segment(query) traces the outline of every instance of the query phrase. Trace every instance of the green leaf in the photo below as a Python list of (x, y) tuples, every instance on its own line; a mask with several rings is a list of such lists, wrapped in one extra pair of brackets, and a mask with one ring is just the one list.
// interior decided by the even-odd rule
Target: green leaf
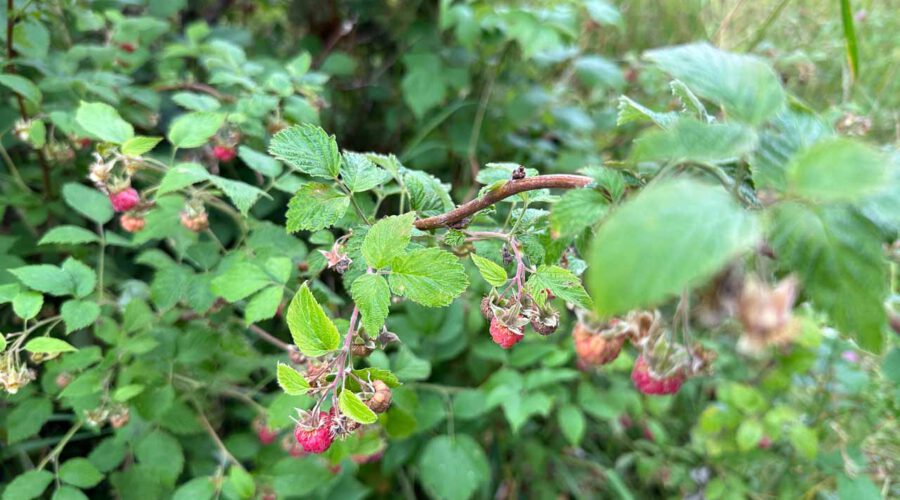
[(6, 348), (8, 344), (7, 340), (3, 334), (0, 334), (0, 353), (2, 353)]
[(75, 244), (90, 243), (99, 241), (98, 235), (86, 229), (80, 227), (69, 225), (62, 225), (53, 228), (46, 233), (38, 242), (39, 245), (52, 244)]
[(92, 292), (96, 286), (97, 276), (94, 270), (73, 257), (69, 257), (62, 263), (62, 268), (68, 275), (72, 284), (73, 290), (73, 295), (78, 298), (83, 298)]
[(179, 116), (174, 120), (169, 130), (168, 137), (169, 142), (178, 148), (195, 148), (206, 144), (210, 138), (214, 136), (224, 123), (225, 117), (225, 113), (207, 112), (193, 112)]
[(463, 266), (453, 254), (436, 248), (426, 248), (413, 251), (395, 258), (391, 266), (391, 273), (389, 279), (391, 289), (395, 294), (404, 296), (417, 303), (431, 307), (441, 307), (449, 305), (455, 297), (459, 296), (469, 284)]
[(26, 320), (34, 318), (40, 311), (43, 305), (44, 301), (43, 295), (37, 292), (25, 290), (16, 294), (12, 301), (13, 309), (14, 313), (21, 319)]
[(616, 125), (619, 126), (634, 122), (643, 122), (650, 121), (663, 128), (667, 128), (673, 124), (680, 116), (675, 112), (663, 113), (655, 112), (628, 97), (623, 95), (619, 99)]
[(303, 354), (310, 357), (317, 357), (337, 349), (340, 344), (340, 335), (335, 325), (315, 299), (308, 287), (308, 283), (304, 283), (292, 300), (287, 313), (287, 322), (294, 342)]
[(375, 165), (366, 155), (353, 152), (344, 151), (342, 155), (343, 162), (342, 163), (341, 178), (351, 192), (363, 192), (374, 188), (392, 178), (391, 174), (385, 170)]
[(91, 488), (96, 485), (102, 480), (104, 476), (91, 462), (84, 458), (72, 458), (61, 465), (59, 471), (59, 477), (64, 482), (80, 488)]
[(504, 268), (490, 260), (471, 252), (470, 257), (478, 269), (483, 279), (494, 287), (499, 287), (505, 285), (508, 280), (507, 274)]
[(198, 182), (210, 179), (210, 174), (202, 165), (195, 163), (181, 163), (167, 170), (157, 190), (157, 195), (161, 196), (165, 194), (183, 189)]
[(883, 304), (888, 292), (887, 265), (883, 257), (880, 234), (873, 225), (851, 209), (844, 207), (813, 207), (797, 203), (786, 203), (776, 207), (772, 213), (770, 241), (778, 257), (778, 261), (785, 269), (798, 273), (803, 283), (805, 293), (817, 308), (825, 311), (843, 333), (853, 336), (862, 348), (880, 353), (884, 342), (882, 330), (886, 324), (886, 315)]
[(817, 456), (818, 450), (818, 440), (815, 431), (801, 424), (797, 423), (788, 430), (788, 437), (792, 445), (800, 455), (809, 460), (813, 460)]
[(61, 313), (65, 326), (66, 334), (86, 327), (92, 324), (99, 317), (100, 311), (99, 305), (93, 302), (73, 299), (65, 302), (61, 307)]
[(242, 215), (247, 216), (248, 212), (260, 197), (270, 197), (266, 192), (252, 185), (239, 181), (224, 178), (219, 176), (212, 175), (208, 178), (215, 186), (221, 189), (224, 193), (240, 211)]
[(100, 140), (116, 144), (121, 144), (134, 137), (134, 131), (132, 125), (121, 118), (117, 110), (108, 104), (98, 102), (92, 103), (81, 101), (75, 117), (76, 122), (93, 137)]
[(194, 478), (179, 486), (172, 496), (172, 500), (211, 500), (216, 493), (217, 488), (213, 478), (204, 476)]
[(298, 372), (286, 364), (282, 363), (278, 363), (277, 368), (277, 381), (279, 385), (285, 393), (296, 396), (305, 395), (310, 387), (308, 381)]
[(604, 315), (618, 314), (640, 307), (651, 306), (682, 292), (685, 287), (696, 285), (716, 273), (730, 260), (753, 245), (760, 238), (756, 218), (739, 207), (722, 188), (688, 180), (676, 180), (649, 187), (619, 207), (596, 232), (589, 256), (588, 282), (597, 311)]
[(190, 111), (207, 112), (217, 111), (221, 106), (220, 102), (215, 98), (209, 95), (189, 92), (180, 92), (172, 95), (172, 100), (177, 104)]
[(670, 128), (663, 130), (651, 130), (635, 140), (632, 157), (636, 161), (661, 161), (677, 163), (693, 162), (706, 163), (719, 163), (733, 160), (741, 157), (752, 151), (756, 144), (756, 136), (751, 128), (735, 123), (724, 123), (707, 124), (694, 119), (682, 118), (675, 122)]
[(283, 170), (282, 166), (278, 161), (263, 153), (257, 151), (242, 144), (238, 149), (238, 156), (248, 167), (268, 177), (277, 177)]
[(222, 274), (213, 279), (211, 284), (213, 293), (224, 298), (230, 302), (235, 302), (243, 299), (260, 290), (273, 282), (267, 273), (257, 265), (246, 262), (237, 262), (231, 266)]
[(759, 143), (758, 148), (748, 160), (755, 188), (781, 192), (787, 189), (786, 167), (790, 165), (798, 152), (813, 145), (819, 141), (833, 135), (830, 125), (812, 113), (788, 108), (777, 115), (767, 127), (758, 131)]
[(78, 213), (99, 224), (104, 224), (114, 217), (114, 212), (111, 203), (107, 197), (97, 190), (77, 183), (68, 183), (63, 186), (62, 194), (67, 205)]
[(28, 140), (34, 149), (41, 149), (46, 143), (46, 126), (43, 120), (37, 119), (32, 119), (28, 129)]
[(723, 107), (729, 116), (753, 125), (762, 124), (781, 110), (786, 102), (786, 96), (778, 76), (768, 64), (758, 57), (724, 52), (706, 43), (691, 44), (652, 50), (645, 53), (645, 57), (665, 71), (686, 84), (694, 93)]
[(883, 497), (879, 488), (866, 474), (860, 474), (851, 478), (844, 473), (837, 476), (837, 497), (841, 500), (881, 500)]
[(441, 500), (465, 500), (471, 497), (479, 487), (489, 480), (489, 471), (487, 459), (479, 444), (469, 435), (460, 433), (453, 436), (439, 436), (431, 439), (423, 450), (419, 460), (420, 479), (424, 488), (433, 498)]
[(415, 53), (404, 55), (404, 61), (407, 71), (401, 82), (404, 100), (418, 119), (422, 118), (426, 112), (443, 102), (447, 93), (447, 85), (442, 77), (446, 72), (439, 55), (431, 53)]
[(334, 136), (330, 136), (320, 127), (310, 124), (303, 124), (284, 129), (272, 137), (269, 147), (269, 153), (278, 159), (283, 161), (293, 168), (314, 177), (333, 179), (337, 178), (340, 172), (341, 159)]
[(749, 419), (741, 423), (737, 430), (736, 437), (736, 442), (740, 450), (745, 452), (756, 448), (764, 435), (764, 429), (762, 423), (757, 420)]
[(234, 489), (240, 498), (247, 499), (252, 498), (255, 492), (256, 486), (252, 475), (247, 472), (241, 465), (232, 465), (229, 470), (229, 483)]
[(339, 406), (341, 413), (358, 422), (364, 424), (371, 424), (377, 421), (377, 415), (361, 401), (359, 397), (353, 392), (346, 389), (340, 392), (339, 401)]
[(40, 105), (42, 98), (41, 90), (33, 83), (29, 80), (19, 75), (7, 74), (0, 74), (0, 84), (12, 90), (36, 106)]
[(38, 470), (34, 469), (24, 473), (16, 477), (8, 484), (3, 492), (2, 500), (30, 500), (39, 497), (53, 480), (54, 475), (46, 470)]
[(25, 351), (36, 353), (45, 353), (49, 354), (78, 351), (76, 348), (65, 341), (50, 337), (38, 337), (28, 341), (24, 347)]
[(819, 201), (855, 201), (861, 198), (884, 190), (889, 181), (886, 158), (873, 149), (861, 143), (845, 138), (833, 138), (818, 142), (795, 157), (793, 162), (787, 167), (788, 188), (799, 196)]
[(553, 205), (550, 218), (551, 228), (562, 237), (570, 237), (578, 235), (585, 229), (593, 225), (601, 219), (608, 211), (608, 203), (603, 194), (593, 189), (574, 189), (567, 192)]
[(528, 279), (525, 285), (536, 302), (543, 304), (546, 298), (545, 290), (549, 289), (555, 296), (584, 308), (589, 308), (593, 305), (591, 299), (584, 288), (580, 279), (569, 270), (556, 266), (541, 265)]
[(254, 296), (247, 304), (244, 311), (244, 315), (245, 321), (248, 325), (256, 322), (265, 320), (274, 317), (281, 302), (283, 291), (280, 286), (271, 286), (263, 290)]
[(431, 364), (427, 360), (417, 357), (407, 346), (401, 346), (393, 364), (393, 371), (398, 380), (411, 381), (416, 381), (425, 380), (431, 375)]
[(55, 490), (51, 500), (89, 500), (87, 496), (79, 489), (71, 486), (64, 485)]
[(141, 384), (130, 384), (117, 388), (113, 395), (113, 400), (120, 402), (125, 402), (139, 395), (144, 392), (145, 386)]
[(162, 139), (161, 137), (135, 136), (129, 139), (122, 144), (121, 149), (122, 154), (130, 156), (140, 156), (152, 150)]
[(384, 277), (376, 274), (363, 274), (352, 283), (350, 293), (361, 314), (361, 323), (367, 335), (374, 337), (379, 334), (389, 313), (390, 301), (390, 288)]
[(136, 445), (134, 449), (134, 454), (139, 464), (145, 467), (154, 474), (157, 480), (168, 485), (174, 485), (183, 468), (184, 462), (184, 455), (179, 441), (164, 431), (160, 430), (154, 430), (144, 436)]
[(584, 435), (586, 424), (585, 418), (583, 412), (575, 405), (569, 404), (560, 408), (558, 414), (558, 422), (563, 434), (569, 443), (575, 446), (580, 444)]
[(8, 446), (37, 434), (53, 414), (53, 406), (49, 399), (41, 398), (32, 398), (17, 403), (9, 412), (6, 419), (7, 441)]
[(18, 278), (21, 282), (31, 289), (56, 296), (70, 295), (73, 291), (73, 284), (69, 273), (59, 267), (47, 264), (39, 264), (10, 269), (8, 271)]
[(410, 237), (415, 217), (414, 213), (410, 212), (402, 215), (385, 217), (374, 224), (366, 234), (361, 250), (367, 264), (371, 267), (376, 269), (385, 267), (390, 264), (393, 259), (404, 253), (410, 241)]
[(296, 232), (301, 230), (316, 231), (333, 225), (343, 217), (350, 203), (350, 198), (333, 187), (322, 183), (312, 182), (303, 185), (289, 201), (286, 217), (286, 227), (289, 232)]

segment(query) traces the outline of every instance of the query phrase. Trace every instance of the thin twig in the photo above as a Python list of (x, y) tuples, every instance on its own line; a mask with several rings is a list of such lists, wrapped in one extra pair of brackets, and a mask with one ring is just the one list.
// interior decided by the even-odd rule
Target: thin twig
[(37, 470), (43, 470), (50, 461), (56, 459), (69, 441), (81, 427), (83, 425), (83, 421), (79, 421), (74, 424), (53, 449), (37, 466)]
[(291, 346), (277, 338), (273, 335), (255, 324), (248, 327), (249, 330), (257, 335), (262, 339), (276, 347), (283, 350), (290, 352), (293, 350)]
[(225, 445), (212, 426), (200, 407), (196, 402), (192, 402), (201, 423), (224, 457), (229, 461), (236, 465), (240, 466), (240, 462), (228, 451)]

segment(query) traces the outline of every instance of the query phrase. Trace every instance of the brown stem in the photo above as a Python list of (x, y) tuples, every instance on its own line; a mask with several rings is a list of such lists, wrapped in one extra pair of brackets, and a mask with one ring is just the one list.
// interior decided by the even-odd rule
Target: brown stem
[(491, 205), (516, 194), (527, 191), (550, 188), (568, 189), (583, 188), (594, 181), (591, 177), (577, 175), (559, 174), (552, 175), (542, 175), (515, 180), (509, 180), (503, 185), (487, 193), (483, 196), (463, 204), (454, 209), (443, 214), (415, 221), (415, 228), (422, 230), (433, 229), (449, 225), (460, 221)]
[[(14, 6), (14, 0), (7, 0), (6, 46), (7, 58), (7, 63), (5, 67), (5, 72), (12, 74), (16, 74), (16, 68), (12, 61), (15, 55), (13, 46), (14, 26), (17, 20), (17, 16), (13, 14)], [(52, 198), (51, 190), (50, 171), (49, 163), (44, 153), (43, 149), (36, 149), (38, 160), (42, 168), (43, 184), (43, 189), (45, 198)], [(18, 92), (14, 92), (22, 120), (28, 120), (29, 116), (26, 109), (23, 97)]]
[(250, 325), (248, 329), (254, 333), (267, 342), (280, 349), (290, 352), (292, 351), (292, 347), (288, 344), (282, 341), (260, 327), (256, 325)]
[(192, 90), (209, 94), (221, 101), (228, 102), (234, 102), (234, 97), (224, 94), (211, 86), (202, 83), (186, 82), (167, 85), (159, 85), (153, 88), (157, 91), (184, 90)]

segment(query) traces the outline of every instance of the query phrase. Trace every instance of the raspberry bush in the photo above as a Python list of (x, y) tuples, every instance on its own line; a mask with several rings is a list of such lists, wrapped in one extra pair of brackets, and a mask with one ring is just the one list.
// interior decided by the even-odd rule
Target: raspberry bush
[[(773, 2), (671, 7), (643, 2), (386, 2), (10, 2), (5, 13), (0, 220), (0, 427), (3, 498), (438, 498), (730, 498), (795, 497), (886, 498), (900, 495), (897, 263), (900, 258), (900, 157), (895, 148), (897, 84), (883, 58), (900, 17), (885, 7), (818, 13), (832, 38), (794, 41), (792, 20), (807, 11)], [(722, 23), (711, 40), (682, 28), (711, 17)], [(745, 16), (766, 23), (754, 32), (740, 26)]]

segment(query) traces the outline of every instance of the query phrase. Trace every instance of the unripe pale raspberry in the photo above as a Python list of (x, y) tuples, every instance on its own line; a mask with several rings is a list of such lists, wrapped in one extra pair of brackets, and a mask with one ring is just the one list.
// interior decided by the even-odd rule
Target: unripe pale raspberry
[(126, 214), (120, 215), (120, 224), (122, 228), (126, 231), (130, 233), (136, 233), (142, 230), (145, 226), (145, 219), (140, 216)]
[(318, 454), (326, 451), (331, 445), (334, 439), (334, 433), (331, 428), (331, 420), (330, 416), (325, 416), (320, 419), (317, 427), (309, 428), (299, 425), (295, 429), (294, 436), (305, 452)]
[(265, 445), (271, 444), (277, 438), (278, 434), (277, 430), (269, 428), (264, 418), (257, 418), (253, 420), (252, 426), (262, 444)]
[(593, 332), (588, 325), (579, 321), (575, 326), (572, 334), (575, 347), (576, 353), (581, 361), (588, 365), (597, 366), (603, 365), (614, 361), (619, 355), (625, 340), (625, 336), (608, 336)]
[(491, 320), (490, 329), (490, 333), (494, 342), (504, 349), (508, 349), (523, 339), (524, 336), (515, 333), (506, 326), (496, 317)]
[(200, 232), (205, 230), (209, 227), (208, 216), (206, 212), (200, 212), (193, 215), (187, 212), (182, 212), (180, 217), (181, 219), (181, 224), (186, 228), (194, 232)]
[(236, 156), (236, 152), (234, 148), (220, 145), (218, 145), (213, 148), (213, 153), (214, 157), (221, 161), (226, 162), (230, 161)]
[(372, 382), (374, 393), (370, 399), (365, 403), (374, 413), (382, 413), (388, 410), (391, 404), (392, 394), (390, 388), (382, 380), (376, 380)]
[(663, 378), (656, 378), (651, 374), (649, 365), (643, 355), (640, 355), (634, 364), (631, 376), (633, 382), (637, 389), (644, 394), (653, 395), (664, 395), (677, 393), (685, 381), (685, 376), (680, 373), (673, 374)]
[(138, 193), (134, 188), (129, 187), (119, 191), (110, 193), (109, 198), (115, 211), (118, 212), (124, 212), (132, 209), (138, 204), (140, 197)]

